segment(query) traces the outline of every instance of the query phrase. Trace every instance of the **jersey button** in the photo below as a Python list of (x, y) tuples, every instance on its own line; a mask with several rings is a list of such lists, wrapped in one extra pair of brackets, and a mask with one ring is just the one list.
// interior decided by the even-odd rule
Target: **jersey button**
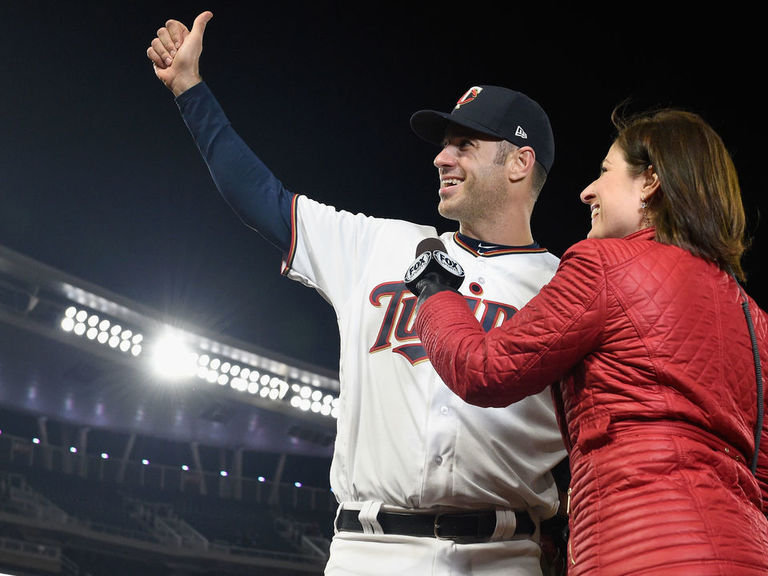
[(440, 409), (440, 413), (443, 415), (448, 415), (449, 411), (449, 408), (446, 406), (442, 406)]
[(442, 457), (440, 456), (436, 456), (434, 460), (437, 465), (441, 465), (443, 461)]

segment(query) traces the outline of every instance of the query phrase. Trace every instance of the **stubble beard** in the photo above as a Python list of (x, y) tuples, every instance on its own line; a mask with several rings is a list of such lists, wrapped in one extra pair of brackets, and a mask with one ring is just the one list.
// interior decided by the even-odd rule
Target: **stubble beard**
[(471, 182), (466, 181), (462, 184), (464, 188), (459, 196), (454, 196), (447, 200), (441, 199), (438, 208), (438, 213), (443, 217), (469, 226), (476, 229), (500, 210), (507, 192), (501, 183), (496, 182), (491, 179), (485, 181), (482, 188), (474, 187)]

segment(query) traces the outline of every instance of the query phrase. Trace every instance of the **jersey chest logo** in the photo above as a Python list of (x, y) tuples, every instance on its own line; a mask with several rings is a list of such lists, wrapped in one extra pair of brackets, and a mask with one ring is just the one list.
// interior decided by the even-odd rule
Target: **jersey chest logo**
[[(391, 348), (391, 352), (403, 355), (413, 366), (428, 359), (425, 351), (417, 336), (413, 325), (416, 297), (407, 289), (402, 281), (379, 284), (374, 288), (369, 296), (370, 304), (375, 308), (383, 309), (382, 321), (375, 341), (369, 349), (369, 353), (377, 353)], [(473, 282), (470, 286), (471, 295), (465, 295), (464, 297), (470, 309), (480, 322), (485, 332), (498, 325), (518, 312), (516, 308), (508, 304), (482, 299), (482, 286)]]

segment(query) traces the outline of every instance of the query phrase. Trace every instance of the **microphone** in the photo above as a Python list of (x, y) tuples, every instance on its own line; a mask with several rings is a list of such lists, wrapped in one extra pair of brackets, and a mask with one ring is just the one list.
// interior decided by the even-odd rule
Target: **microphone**
[(446, 253), (446, 249), (443, 242), (438, 238), (429, 237), (420, 241), (416, 248), (415, 256), (417, 257), (424, 252), (427, 251), (439, 250)]
[(464, 272), (461, 266), (447, 254), (446, 249), (442, 241), (437, 238), (425, 238), (418, 243), (416, 250), (416, 256), (414, 261), (406, 271), (404, 279), (407, 288), (418, 297), (427, 286), (433, 287), (432, 293), (445, 289), (451, 289), (458, 290), (464, 279)]

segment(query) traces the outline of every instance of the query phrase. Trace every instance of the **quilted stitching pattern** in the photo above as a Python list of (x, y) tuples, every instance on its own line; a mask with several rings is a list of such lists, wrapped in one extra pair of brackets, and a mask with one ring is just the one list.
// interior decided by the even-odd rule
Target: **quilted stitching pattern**
[[(427, 300), (419, 311), (415, 327), (438, 373), (457, 394), (469, 402), (484, 406), (505, 406), (562, 379), (563, 415), (572, 449), (573, 485), (572, 543), (581, 557), (569, 574), (624, 574), (631, 564), (635, 573), (651, 573), (677, 561), (679, 573), (716, 574), (763, 574), (768, 572), (768, 525), (759, 510), (768, 511), (768, 422), (765, 426), (757, 483), (746, 467), (754, 449), (753, 428), (756, 419), (754, 366), (737, 284), (715, 266), (678, 248), (653, 242), (653, 231), (644, 231), (624, 239), (584, 240), (565, 253), (556, 276), (528, 305), (500, 327), (484, 334), (461, 297), (445, 291)], [(768, 321), (765, 313), (750, 301), (764, 367), (768, 367)], [(673, 423), (672, 430), (648, 432), (640, 423)], [(702, 557), (719, 559), (703, 568), (699, 563)], [(718, 510), (718, 522), (712, 522), (712, 509)], [(646, 476), (637, 476), (646, 465)]]

